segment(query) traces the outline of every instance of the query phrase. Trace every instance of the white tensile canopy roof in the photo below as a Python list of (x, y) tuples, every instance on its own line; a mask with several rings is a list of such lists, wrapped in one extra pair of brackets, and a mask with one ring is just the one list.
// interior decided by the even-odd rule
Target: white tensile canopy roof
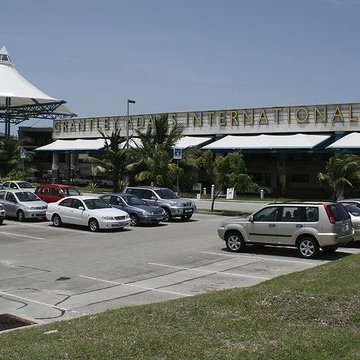
[[(77, 151), (96, 151), (105, 147), (105, 141), (102, 137), (97, 139), (87, 139), (65, 140), (57, 140), (51, 143), (41, 147), (37, 148), (36, 151), (52, 151), (56, 152)], [(179, 148), (183, 149), (194, 146), (197, 146), (211, 139), (210, 137), (196, 137), (186, 136), (182, 138), (175, 144), (174, 148)], [(132, 148), (142, 147), (141, 139), (137, 138), (130, 138), (129, 141), (129, 147)], [(126, 141), (124, 141), (119, 145), (121, 149), (126, 147)]]
[(211, 140), (213, 138), (211, 137), (199, 137), (189, 136), (185, 136), (180, 139), (177, 142), (173, 147), (173, 148), (184, 149), (191, 147), (196, 147), (202, 144)]
[(0, 48), (0, 120), (8, 124), (4, 131), (6, 136), (10, 126), (10, 122), (15, 123), (19, 123), (30, 118), (34, 118), (51, 119), (59, 117), (67, 117), (76, 116), (67, 107), (63, 105), (66, 102), (49, 96), (27, 81), (15, 68), (5, 47)]
[(330, 135), (297, 134), (291, 135), (272, 135), (260, 134), (262, 135), (246, 136), (240, 136), (228, 135), (223, 138), (209, 144), (201, 148), (204, 150), (217, 150), (240, 149), (248, 150), (281, 149), (311, 149), (318, 145), (324, 141), (329, 139)]
[(355, 132), (348, 134), (331, 144), (332, 145), (327, 146), (328, 149), (359, 149), (360, 147), (360, 133), (356, 132)]
[(37, 148), (36, 151), (50, 151), (56, 152), (79, 151), (96, 151), (102, 149), (105, 145), (105, 141), (102, 137), (98, 139), (87, 139), (65, 140), (57, 140), (47, 145)]
[[(174, 148), (185, 149), (191, 147), (196, 147), (212, 139), (211, 137), (205, 137), (187, 136), (183, 136), (183, 137), (179, 139), (173, 147)], [(129, 147), (135, 148), (136, 147), (142, 147), (141, 139), (137, 138), (131, 138), (129, 141)], [(126, 145), (126, 141), (125, 141), (120, 144), (120, 147), (124, 148)]]

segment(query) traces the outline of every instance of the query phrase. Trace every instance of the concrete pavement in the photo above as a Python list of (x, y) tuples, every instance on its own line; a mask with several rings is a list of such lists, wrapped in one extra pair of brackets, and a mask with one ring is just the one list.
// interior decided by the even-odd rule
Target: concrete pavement
[[(262, 201), (245, 202), (233, 200), (229, 200), (217, 199), (214, 204), (214, 211), (225, 211), (238, 212), (242, 214), (247, 214), (252, 213), (263, 207), (265, 205), (269, 203), (266, 200)], [(192, 199), (196, 205), (198, 210), (211, 210), (211, 200), (202, 199), (200, 200), (196, 199)]]

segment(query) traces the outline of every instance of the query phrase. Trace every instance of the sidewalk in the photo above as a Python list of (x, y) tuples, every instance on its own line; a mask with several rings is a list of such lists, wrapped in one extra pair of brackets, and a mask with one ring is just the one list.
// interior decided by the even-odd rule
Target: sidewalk
[[(264, 198), (264, 201), (245, 202), (233, 200), (229, 200), (225, 201), (226, 200), (217, 199), (214, 204), (214, 211), (226, 211), (244, 213), (252, 213), (261, 208), (268, 203)], [(198, 210), (211, 210), (211, 200), (205, 200), (191, 199), (195, 203)]]

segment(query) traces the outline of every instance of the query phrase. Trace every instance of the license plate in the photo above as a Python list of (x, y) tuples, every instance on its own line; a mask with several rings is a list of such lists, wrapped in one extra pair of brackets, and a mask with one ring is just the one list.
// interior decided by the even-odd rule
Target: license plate
[(157, 220), (159, 220), (159, 221), (164, 219), (162, 218), (164, 217), (158, 217)]
[(192, 209), (186, 209), (185, 208), (184, 213), (192, 213)]

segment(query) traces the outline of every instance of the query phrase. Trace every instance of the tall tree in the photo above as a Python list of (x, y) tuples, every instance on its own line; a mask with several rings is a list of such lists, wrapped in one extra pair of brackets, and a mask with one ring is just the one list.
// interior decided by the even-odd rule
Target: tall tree
[(148, 152), (153, 150), (156, 145), (160, 146), (163, 150), (170, 151), (175, 144), (182, 136), (183, 130), (183, 126), (178, 124), (170, 125), (168, 119), (168, 114), (165, 114), (159, 117), (158, 117), (150, 124), (145, 132), (137, 129), (136, 132), (136, 136), (141, 140), (142, 144), (142, 148), (144, 152)]
[(170, 160), (172, 160), (169, 152), (162, 149), (160, 145), (155, 145), (154, 149), (150, 153), (146, 153), (142, 152), (140, 162), (136, 164), (137, 170), (135, 177), (135, 181), (139, 183), (149, 184), (153, 183), (154, 185), (166, 187), (173, 187), (176, 177), (176, 165)]
[(327, 163), (325, 170), (325, 172), (320, 172), (318, 175), (318, 179), (327, 186), (330, 190), (332, 194), (332, 199), (336, 200), (343, 197), (346, 190), (353, 188), (355, 184), (359, 184), (360, 180), (360, 158), (359, 156), (342, 151), (332, 156)]
[(98, 157), (89, 157), (88, 161), (94, 164), (96, 172), (102, 174), (109, 174), (111, 179), (113, 183), (113, 192), (118, 192), (120, 188), (120, 182), (125, 180), (126, 169), (127, 163), (127, 157), (128, 149), (125, 147), (120, 147), (120, 145), (123, 141), (123, 137), (120, 136), (121, 129), (116, 129), (110, 135), (104, 134), (106, 133), (100, 131), (102, 137), (105, 141), (105, 146), (102, 154)]
[(177, 169), (177, 176), (180, 184), (183, 191), (187, 191), (191, 192), (193, 188), (193, 185), (199, 182), (199, 167), (198, 160), (201, 155), (201, 151), (193, 148), (188, 148), (183, 151), (183, 155), (181, 160), (177, 160), (178, 164)]
[(172, 147), (182, 137), (183, 127), (177, 124), (170, 126), (168, 119), (168, 115), (165, 114), (160, 117), (156, 118), (148, 127), (144, 133), (140, 130), (136, 130), (136, 136), (142, 141), (133, 152), (133, 162), (129, 167), (134, 175), (135, 181), (148, 184), (153, 183), (159, 186), (164, 186), (173, 187), (176, 177), (176, 166), (172, 162)]
[(219, 156), (214, 161), (213, 154), (207, 150), (199, 160), (199, 164), (204, 170), (211, 181), (215, 186), (214, 195), (212, 199), (211, 210), (214, 210), (214, 204), (220, 193), (228, 187), (234, 187), (235, 191), (242, 191), (254, 185), (253, 181), (250, 175), (248, 175), (244, 160), (243, 155), (237, 152), (229, 153), (225, 156)]
[[(20, 151), (23, 145), (22, 142), (11, 137), (0, 139), (0, 175), (2, 178), (6, 177), (10, 173), (15, 173), (25, 175), (25, 173), (31, 173), (36, 170), (31, 166), (31, 161), (35, 153), (28, 151), (26, 153), (26, 158), (21, 160), (20, 155)], [(25, 166), (25, 170), (21, 169), (20, 165), (23, 160)]]

